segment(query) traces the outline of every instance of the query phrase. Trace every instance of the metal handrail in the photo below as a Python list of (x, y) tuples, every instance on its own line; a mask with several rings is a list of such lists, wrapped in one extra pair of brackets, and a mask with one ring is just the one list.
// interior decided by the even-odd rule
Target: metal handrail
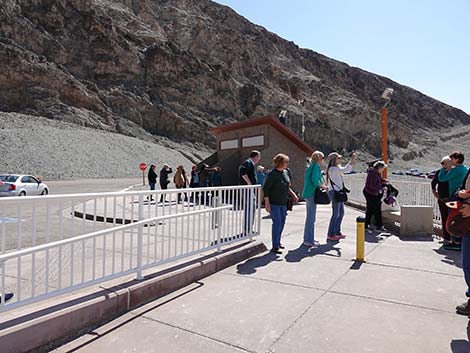
[[(237, 242), (251, 240), (261, 232), (261, 187), (257, 185), (243, 186), (114, 192), (13, 198), (0, 200), (0, 234), (0, 313), (5, 311), (129, 274), (135, 274), (137, 279), (143, 279), (143, 270), (211, 250), (222, 251), (222, 246)], [(14, 299), (8, 302), (4, 301), (6, 291), (15, 293)], [(163, 200), (152, 202), (153, 198), (161, 195)]]
[(131, 223), (124, 225), (98, 231), (62, 240), (52, 242), (28, 248), (7, 253), (7, 254), (0, 255), (0, 263), (10, 259), (29, 255), (36, 252), (45, 250), (56, 247), (61, 246), (80, 241), (121, 231), (123, 231), (145, 225), (149, 223), (162, 221), (170, 219), (207, 213), (211, 213), (217, 211), (228, 210), (232, 208), (232, 206), (221, 206), (212, 208), (188, 212), (155, 217)]
[(235, 186), (209, 187), (199, 188), (174, 189), (160, 190), (125, 191), (96, 193), (74, 194), (66, 194), (34, 196), (14, 197), (10, 197), (0, 198), (0, 205), (3, 203), (22, 203), (25, 201), (50, 200), (87, 199), (101, 197), (107, 197), (132, 196), (147, 195), (150, 193), (157, 195), (166, 194), (183, 193), (191, 191), (196, 192), (222, 191), (227, 190), (237, 190), (256, 189), (260, 187), (260, 185), (237, 185)]

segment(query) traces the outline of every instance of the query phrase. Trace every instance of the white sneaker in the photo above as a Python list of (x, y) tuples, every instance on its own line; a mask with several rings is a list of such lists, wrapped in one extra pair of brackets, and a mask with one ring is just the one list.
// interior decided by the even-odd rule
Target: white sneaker
[(314, 243), (309, 242), (305, 241), (304, 241), (303, 245), (307, 247), (311, 247), (314, 246)]
[(316, 240), (314, 240), (313, 243), (314, 246), (319, 247), (320, 246), (320, 242)]

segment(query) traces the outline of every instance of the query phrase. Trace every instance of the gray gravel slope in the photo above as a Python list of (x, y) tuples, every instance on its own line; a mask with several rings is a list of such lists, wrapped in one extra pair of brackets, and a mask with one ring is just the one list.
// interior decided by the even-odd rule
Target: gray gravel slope
[(164, 163), (168, 163), (174, 166), (181, 164), (188, 168), (196, 161), (207, 156), (210, 151), (183, 144), (177, 144), (167, 140), (160, 143), (153, 142), (150, 137), (144, 140), (119, 134), (84, 127), (72, 124), (39, 117), (10, 113), (0, 113), (0, 173), (24, 173), (36, 175), (40, 175), (49, 180), (104, 177), (108, 178), (133, 177), (141, 175), (138, 167), (139, 163), (144, 162), (148, 164), (153, 163), (159, 166)]

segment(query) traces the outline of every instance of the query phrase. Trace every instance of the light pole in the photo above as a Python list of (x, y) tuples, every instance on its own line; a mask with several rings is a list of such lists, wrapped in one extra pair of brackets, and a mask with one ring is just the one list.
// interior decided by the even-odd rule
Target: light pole
[[(305, 115), (302, 111), (302, 119), (301, 136), (302, 140), (305, 141)], [(306, 99), (300, 99), (302, 100), (298, 100), (298, 104), (302, 107), (304, 106), (305, 100)]]
[[(383, 93), (381, 97), (382, 99), (386, 100), (386, 101), (381, 110), (382, 135), (382, 159), (386, 164), (388, 161), (388, 110), (387, 108), (391, 100), (392, 95), (394, 90), (391, 88), (386, 88)], [(383, 172), (383, 178), (387, 178), (387, 167)]]

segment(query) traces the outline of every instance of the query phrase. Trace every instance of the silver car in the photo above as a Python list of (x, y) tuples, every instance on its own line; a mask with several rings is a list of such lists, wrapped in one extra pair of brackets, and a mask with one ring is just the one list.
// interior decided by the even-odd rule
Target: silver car
[(39, 179), (33, 176), (27, 175), (12, 175), (0, 174), (0, 197), (7, 196), (23, 196), (42, 195), (46, 195), (50, 192), (48, 186)]

